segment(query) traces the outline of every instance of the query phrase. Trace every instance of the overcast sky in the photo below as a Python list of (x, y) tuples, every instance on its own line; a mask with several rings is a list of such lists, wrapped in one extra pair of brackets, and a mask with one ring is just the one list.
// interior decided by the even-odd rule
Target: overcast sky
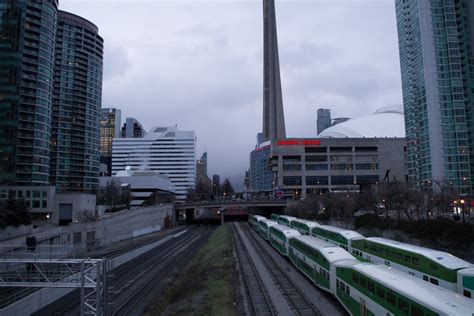
[[(241, 182), (245, 171), (249, 165), (249, 152), (255, 147), (257, 133), (262, 129), (262, 77), (263, 33), (262, 0), (221, 0), (207, 1), (191, 0), (149, 1), (131, 0), (60, 0), (60, 9), (77, 14), (95, 23), (105, 41), (103, 107), (116, 107), (122, 110), (122, 122), (127, 117), (135, 117), (148, 129), (156, 125), (167, 126), (178, 124), (179, 129), (196, 131), (198, 158), (206, 148), (209, 159), (209, 174), (220, 174), (222, 178), (228, 177), (235, 182)], [(285, 118), (288, 137), (314, 137), (316, 133), (316, 108), (323, 107), (331, 109), (333, 117), (357, 117), (372, 113), (378, 108), (386, 105), (402, 103), (401, 85), (394, 0), (276, 0), (276, 5)], [(234, 183), (234, 187), (242, 187), (241, 183)]]

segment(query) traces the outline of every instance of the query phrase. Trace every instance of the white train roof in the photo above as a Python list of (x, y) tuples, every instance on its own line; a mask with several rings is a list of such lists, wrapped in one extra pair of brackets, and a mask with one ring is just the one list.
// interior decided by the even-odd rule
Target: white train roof
[(349, 267), (360, 273), (373, 279), (379, 283), (400, 293), (418, 303), (425, 306), (427, 305), (438, 312), (448, 315), (472, 315), (474, 312), (474, 301), (464, 297), (457, 293), (438, 286), (433, 285), (418, 278), (384, 265), (378, 265), (367, 263), (359, 263), (346, 261), (336, 263), (336, 267)]
[(315, 222), (303, 219), (299, 219), (297, 218), (295, 219), (291, 221), (293, 221), (305, 224), (306, 225), (311, 229), (312, 228), (321, 226), (321, 225)]
[(287, 226), (279, 224), (275, 224), (277, 225), (272, 225), (271, 227), (280, 231), (288, 238), (299, 236), (302, 235), (297, 230), (290, 228)]
[(319, 225), (319, 228), (333, 232), (341, 235), (347, 239), (365, 238), (364, 236), (359, 233), (354, 231), (341, 228), (333, 226), (325, 225)]
[(344, 260), (356, 260), (351, 254), (342, 248), (330, 243), (311, 236), (303, 235), (295, 237), (295, 238), (308, 246), (318, 251), (330, 262), (334, 262)]
[(265, 223), (267, 226), (272, 225), (277, 225), (279, 224), (275, 221), (269, 219), (263, 218), (264, 219), (260, 219), (259, 222), (260, 223)]
[(366, 238), (366, 240), (392, 247), (407, 251), (414, 252), (422, 255), (434, 261), (447, 268), (452, 269), (460, 269), (465, 268), (474, 267), (471, 263), (454, 256), (452, 254), (427, 248), (413, 245), (379, 237), (369, 237), (371, 238)]
[(297, 218), (292, 216), (282, 215), (281, 216), (280, 214), (279, 219), (282, 218), (286, 219), (290, 221), (292, 220), (296, 220)]

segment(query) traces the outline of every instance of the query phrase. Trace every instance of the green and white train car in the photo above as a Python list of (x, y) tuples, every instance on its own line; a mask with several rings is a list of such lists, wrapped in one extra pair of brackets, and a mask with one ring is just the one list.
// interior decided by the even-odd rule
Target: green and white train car
[(296, 220), (297, 218), (295, 217), (283, 215), (280, 215), (278, 218), (277, 222), (282, 225), (286, 225), (286, 226), (290, 227), (290, 224), (292, 220)]
[(262, 219), (266, 219), (265, 217), (258, 215), (254, 215), (250, 214), (249, 217), (249, 221), (251, 225), (254, 229), (254, 230), (258, 231), (259, 229), (259, 221)]
[(451, 291), (420, 280), (410, 275), (387, 266), (368, 263), (364, 263), (353, 261), (340, 261), (335, 263), (336, 271), (336, 287), (333, 292), (336, 297), (351, 315), (370, 316), (396, 316), (401, 315), (422, 316), (456, 315), (470, 316), (474, 315), (474, 302)]
[(266, 219), (263, 219), (259, 220), (259, 232), (262, 237), (266, 240), (269, 240), (269, 228), (274, 225), (278, 225), (278, 223), (272, 220)]
[(315, 237), (334, 244), (343, 248), (351, 253), (352, 253), (352, 246), (353, 241), (358, 240), (364, 239), (365, 237), (357, 232), (337, 227), (325, 225), (319, 225), (319, 227), (312, 228), (311, 235)]
[(310, 279), (315, 285), (324, 290), (332, 293), (331, 288), (335, 288), (335, 278), (330, 276), (335, 276), (334, 263), (343, 260), (355, 260), (355, 258), (349, 253), (343, 249), (332, 244), (311, 236), (305, 236), (301, 235), (291, 239), (289, 243), (289, 256), (292, 263)]
[(320, 226), (320, 224), (308, 220), (300, 219), (295, 219), (290, 222), (290, 227), (296, 229), (303, 235), (311, 235), (311, 231), (315, 228)]
[(454, 256), (448, 253), (382, 238), (374, 237), (355, 240), (352, 243), (352, 253), (358, 257), (376, 263), (387, 265), (414, 276), (428, 282), (456, 292), (467, 297), (472, 298), (474, 293), (474, 266), (468, 262)]
[(289, 241), (296, 237), (302, 235), (296, 230), (290, 228), (284, 225), (273, 225), (269, 227), (269, 239), (272, 246), (284, 256), (288, 256)]
[(272, 213), (271, 216), (271, 220), (278, 221), (278, 219), (280, 215), (278, 214)]

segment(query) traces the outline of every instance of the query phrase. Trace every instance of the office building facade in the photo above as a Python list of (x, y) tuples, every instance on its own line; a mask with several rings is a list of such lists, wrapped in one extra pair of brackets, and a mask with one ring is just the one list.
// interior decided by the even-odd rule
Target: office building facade
[(249, 184), (249, 191), (256, 193), (268, 193), (272, 191), (273, 187), (272, 183), (273, 177), (270, 164), (271, 152), (271, 142), (267, 141), (257, 146), (250, 154)]
[(114, 108), (102, 108), (100, 116), (100, 152), (101, 156), (110, 157), (112, 156), (112, 142), (113, 138), (121, 137), (121, 110)]
[(271, 168), (273, 175), (273, 188), (275, 192), (282, 191), (285, 198), (301, 199), (310, 194), (323, 194), (329, 192), (358, 192), (362, 187), (390, 181), (406, 182), (405, 151), (405, 138), (321, 138), (319, 139), (282, 139), (272, 141), (270, 146)]
[(101, 176), (111, 176), (112, 156), (112, 147), (113, 139), (121, 136), (121, 110), (114, 108), (101, 108), (100, 123), (100, 166), (101, 170), (100, 172)]
[(409, 182), (415, 186), (437, 188), (439, 184), (455, 188), (458, 194), (470, 194), (472, 190), (474, 163), (474, 65), (474, 3), (469, 0), (396, 0), (396, 11), (399, 42), (407, 143), (407, 162)]
[(176, 200), (184, 200), (189, 189), (194, 187), (196, 182), (196, 178), (195, 135), (194, 131), (181, 131), (174, 127), (154, 127), (143, 138), (116, 138), (113, 140), (112, 167), (112, 175), (114, 176), (120, 171), (124, 170), (128, 167), (134, 171), (154, 171), (167, 176), (175, 186), (176, 190)]
[(100, 154), (99, 150), (100, 130), (100, 115), (102, 99), (103, 57), (103, 39), (99, 36), (97, 26), (79, 16), (59, 10), (56, 43), (56, 49), (52, 125), (51, 152), (51, 185), (56, 186), (57, 192), (76, 192), (95, 193), (99, 183), (99, 168)]
[(0, 133), (0, 185), (37, 186), (48, 186), (50, 170), (50, 147), (53, 75), (56, 29), (58, 10), (58, 0), (37, 1), (21, 0), (14, 1), (3, 1), (0, 10), (0, 43), (2, 47), (2, 53), (0, 57)]
[(147, 134), (146, 133), (142, 125), (139, 121), (134, 118), (127, 118), (121, 131), (121, 137), (124, 138), (139, 138), (143, 137)]

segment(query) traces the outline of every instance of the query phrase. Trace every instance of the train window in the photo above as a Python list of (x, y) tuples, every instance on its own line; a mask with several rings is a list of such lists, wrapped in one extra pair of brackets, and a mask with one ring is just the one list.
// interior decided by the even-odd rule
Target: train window
[(413, 305), (411, 307), (411, 316), (424, 316), (424, 312), (419, 308)]
[(383, 288), (379, 287), (377, 287), (377, 296), (383, 299), (385, 299), (385, 290)]
[(464, 290), (463, 293), (465, 297), (471, 298), (471, 292), (468, 290)]
[(439, 285), (439, 283), (437, 279), (431, 278), (430, 279), (430, 283), (437, 285)]
[(417, 258), (412, 258), (412, 263), (416, 265), (419, 265), (419, 259)]
[(390, 256), (390, 250), (386, 249), (385, 250), (385, 254), (386, 256)]
[(361, 277), (360, 278), (360, 285), (365, 288), (366, 288), (367, 284), (366, 286), (366, 282), (367, 282), (365, 278)]
[(411, 257), (406, 255), (405, 254), (405, 258), (404, 256), (406, 262), (411, 262)]
[(428, 281), (429, 280), (428, 277), (429, 276), (423, 275), (423, 279), (424, 281)]
[(339, 279), (336, 279), (336, 287), (339, 288), (340, 286), (340, 284)]
[(370, 281), (368, 281), (367, 284), (367, 289), (368, 289), (370, 293), (374, 294), (375, 292), (375, 287), (374, 283), (373, 283)]
[(392, 250), (391, 255), (394, 259), (395, 258), (397, 257), (397, 253), (393, 251)]
[(396, 304), (396, 296), (391, 292), (387, 292), (387, 300), (391, 305), (395, 306)]
[(346, 285), (346, 291), (345, 291), (347, 295), (350, 295), (350, 287)]
[(398, 308), (406, 315), (408, 315), (409, 309), (409, 304), (404, 300), (400, 298), (398, 298)]
[(355, 272), (354, 274), (353, 272), (352, 277), (353, 282), (357, 284), (358, 282), (359, 284), (359, 279), (357, 274)]
[(402, 261), (403, 259), (403, 254), (399, 253), (396, 255), (398, 255), (398, 259)]

